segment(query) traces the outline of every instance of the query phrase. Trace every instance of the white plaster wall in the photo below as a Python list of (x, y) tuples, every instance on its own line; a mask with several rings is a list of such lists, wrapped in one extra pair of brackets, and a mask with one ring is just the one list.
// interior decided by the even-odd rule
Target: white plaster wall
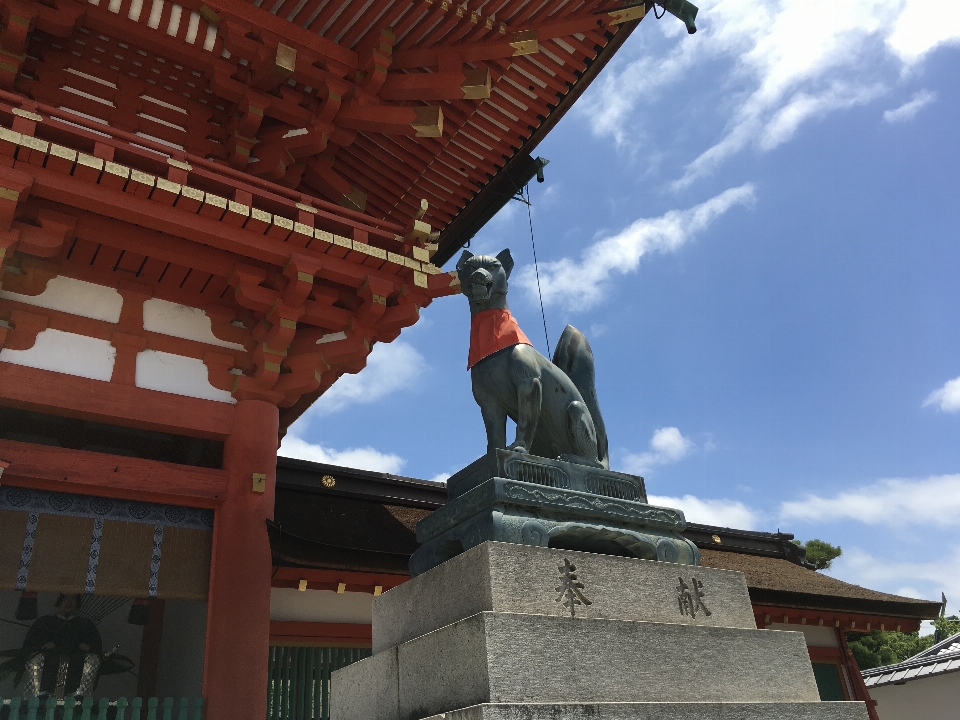
[(236, 401), (229, 392), (215, 388), (209, 383), (207, 367), (202, 360), (148, 349), (138, 353), (136, 364), (136, 383), (137, 387), (179, 395), (234, 404)]
[(911, 680), (902, 685), (886, 685), (876, 688), (868, 688), (871, 698), (878, 702), (877, 709), (880, 720), (957, 720), (960, 716), (960, 672), (956, 671), (931, 677)]
[(13, 350), (6, 348), (0, 349), (0, 361), (23, 366), (52, 371), (96, 380), (110, 381), (116, 357), (116, 350), (109, 341), (89, 337), (48, 328), (38, 333), (34, 346), (26, 350)]
[(767, 626), (767, 629), (773, 630), (784, 631), (803, 632), (807, 647), (840, 647), (835, 630), (829, 627), (824, 627), (816, 625), (804, 625), (775, 623)]
[(58, 276), (49, 281), (44, 292), (35, 296), (24, 295), (0, 290), (0, 298), (13, 300), (21, 303), (112, 323), (117, 323), (120, 317), (123, 301), (122, 297), (116, 289), (62, 276)]
[(346, 592), (340, 594), (327, 590), (310, 590), (300, 591), (294, 588), (271, 588), (271, 620), (284, 621), (345, 623), (371, 624), (372, 620), (372, 595), (368, 593)]
[(202, 309), (174, 303), (156, 298), (152, 298), (143, 303), (143, 325), (145, 330), (171, 336), (238, 350), (244, 350), (242, 345), (225, 341), (218, 338), (212, 332), (211, 320)]

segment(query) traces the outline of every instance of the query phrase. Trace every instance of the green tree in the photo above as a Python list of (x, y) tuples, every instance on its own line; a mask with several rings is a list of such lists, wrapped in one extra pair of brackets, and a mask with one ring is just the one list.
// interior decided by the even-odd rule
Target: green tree
[(846, 635), (849, 648), (853, 653), (861, 670), (899, 663), (929, 648), (934, 642), (934, 635), (920, 636), (918, 632), (906, 633), (874, 630), (866, 633), (851, 632)]
[(842, 554), (842, 550), (840, 546), (834, 546), (824, 541), (817, 539), (813, 539), (803, 543), (794, 539), (794, 544), (801, 546), (806, 550), (806, 560), (815, 566), (816, 571), (828, 569), (834, 560)]
[(935, 636), (936, 642), (939, 642), (947, 638), (960, 633), (960, 619), (956, 614), (948, 617), (940, 617), (933, 621), (935, 629)]

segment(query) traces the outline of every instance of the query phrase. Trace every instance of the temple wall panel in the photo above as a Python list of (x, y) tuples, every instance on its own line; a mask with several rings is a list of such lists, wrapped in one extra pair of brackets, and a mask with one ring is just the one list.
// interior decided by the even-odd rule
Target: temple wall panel
[(166, 598), (185, 600), (206, 600), (211, 561), (211, 536), (209, 531), (194, 528), (168, 527), (164, 533), (164, 562), (160, 568), (158, 579), (158, 593)]
[(27, 531), (29, 519), (29, 513), (8, 509), (0, 509), (0, 590), (15, 588), (17, 573), (22, 557), (24, 537)]
[(806, 643), (808, 647), (817, 647), (838, 648), (839, 644), (834, 628), (814, 625), (800, 625), (792, 624), (774, 623), (766, 626), (766, 629), (784, 631), (799, 631), (804, 634)]
[(113, 288), (60, 275), (49, 280), (43, 292), (38, 295), (27, 295), (0, 290), (0, 298), (10, 300), (37, 307), (55, 310), (115, 324), (119, 321), (123, 303), (123, 299), (119, 292)]
[(346, 592), (340, 593), (330, 590), (308, 590), (302, 591), (292, 588), (281, 588), (273, 587), (271, 591), (270, 614), (273, 621), (302, 622), (349, 623), (371, 623), (373, 594), (361, 592)]
[(39, 332), (32, 347), (22, 350), (7, 348), (0, 349), (0, 362), (7, 362), (12, 364), (76, 376), (94, 380), (109, 381), (113, 373), (117, 351), (108, 340), (101, 339), (55, 329), (48, 328)]
[(29, 559), (28, 574), (25, 589), (32, 592), (77, 592), (85, 587), (87, 577), (91, 542), (95, 525), (95, 518), (40, 513), (36, 524), (34, 544)]
[(103, 534), (99, 552), (99, 566), (96, 575), (96, 591), (101, 594), (134, 597), (142, 596), (150, 578), (154, 527), (148, 524), (105, 520), (103, 524)]
[(14, 486), (0, 486), (0, 521), (4, 521), (4, 553), (0, 558), (0, 590), (95, 594), (103, 596), (171, 599), (176, 600), (206, 600), (211, 562), (213, 514), (210, 510), (189, 507), (31, 489)]
[(211, 320), (202, 309), (179, 304), (156, 298), (152, 298), (143, 303), (143, 326), (145, 330), (175, 337), (242, 351), (244, 347), (237, 343), (221, 340), (213, 334)]
[(136, 365), (136, 383), (137, 387), (184, 396), (232, 404), (236, 402), (229, 391), (217, 389), (209, 383), (207, 367), (202, 360), (165, 352), (147, 349), (137, 354)]

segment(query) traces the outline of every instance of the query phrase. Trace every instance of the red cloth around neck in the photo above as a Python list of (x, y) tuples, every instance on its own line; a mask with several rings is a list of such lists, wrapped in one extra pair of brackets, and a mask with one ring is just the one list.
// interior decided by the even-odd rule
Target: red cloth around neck
[(470, 344), (468, 359), (468, 369), (472, 368), (477, 362), (498, 351), (517, 344), (532, 345), (508, 309), (492, 309), (479, 312), (472, 317), (471, 325)]

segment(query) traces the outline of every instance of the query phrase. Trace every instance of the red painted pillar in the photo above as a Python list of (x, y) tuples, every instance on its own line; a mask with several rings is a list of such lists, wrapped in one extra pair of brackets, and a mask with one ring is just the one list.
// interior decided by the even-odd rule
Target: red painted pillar
[[(278, 409), (273, 404), (258, 400), (241, 400), (236, 404), (232, 431), (224, 450), (224, 468), (228, 475), (227, 497), (215, 514), (214, 540), (208, 610), (203, 688), (208, 720), (262, 720), (266, 715), (270, 615), (271, 559), (265, 520), (273, 517), (278, 426)], [(266, 478), (263, 493), (253, 489), (254, 474), (264, 474)]]
[(846, 635), (843, 629), (837, 629), (836, 631), (840, 644), (843, 664), (849, 679), (854, 695), (851, 699), (865, 702), (870, 720), (880, 720), (876, 709), (877, 703), (870, 696), (855, 657), (847, 644)]

